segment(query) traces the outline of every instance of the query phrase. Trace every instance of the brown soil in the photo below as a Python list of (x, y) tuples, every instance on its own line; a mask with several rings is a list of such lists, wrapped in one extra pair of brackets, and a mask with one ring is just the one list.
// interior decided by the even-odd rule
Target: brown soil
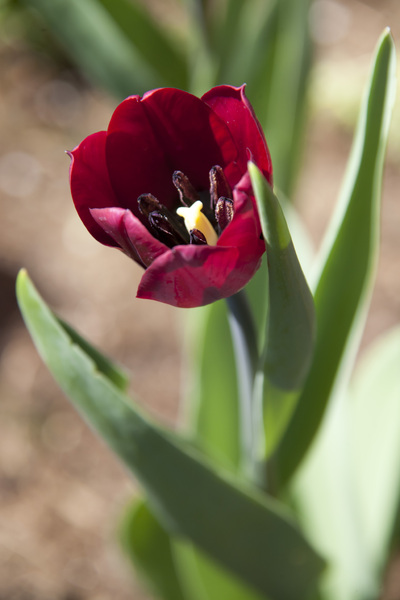
[[(70, 200), (67, 174), (69, 161), (62, 151), (73, 148), (83, 137), (106, 126), (116, 102), (103, 94), (82, 88), (72, 73), (55, 71), (54, 66), (20, 45), (0, 45), (0, 183), (2, 231), (0, 248), (0, 600), (124, 600), (149, 598), (134, 580), (115, 539), (115, 529), (121, 509), (137, 490), (135, 484), (104, 445), (87, 429), (60, 392), (39, 359), (20, 318), (14, 299), (14, 280), (19, 267), (25, 266), (40, 290), (55, 310), (98, 346), (131, 370), (134, 392), (143, 405), (169, 424), (176, 423), (179, 388), (179, 311), (160, 304), (135, 300), (135, 291), (142, 271), (125, 257), (96, 243), (81, 224)], [(312, 116), (296, 201), (315, 242), (319, 242), (334, 204), (351, 141), (348, 131), (324, 111)], [(390, 154), (384, 185), (381, 261), (364, 343), (400, 321), (400, 279), (398, 275), (400, 205), (397, 198), (400, 185), (400, 170), (397, 154)], [(395, 38), (400, 39), (400, 11), (396, 1), (382, 1), (378, 12), (373, 2), (347, 2), (351, 26), (337, 43), (319, 47), (319, 61), (331, 57), (354, 59), (370, 53), (384, 25), (392, 25)], [(385, 600), (400, 599), (400, 586), (395, 573), (388, 586)]]

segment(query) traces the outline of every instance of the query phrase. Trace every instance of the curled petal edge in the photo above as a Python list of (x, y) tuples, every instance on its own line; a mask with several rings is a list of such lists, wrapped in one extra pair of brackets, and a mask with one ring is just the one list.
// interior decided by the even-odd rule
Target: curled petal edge
[(160, 256), (169, 250), (169, 248), (152, 236), (140, 220), (128, 209), (124, 209), (117, 207), (97, 209), (91, 209), (91, 214), (96, 222), (116, 243), (129, 257), (145, 268)]

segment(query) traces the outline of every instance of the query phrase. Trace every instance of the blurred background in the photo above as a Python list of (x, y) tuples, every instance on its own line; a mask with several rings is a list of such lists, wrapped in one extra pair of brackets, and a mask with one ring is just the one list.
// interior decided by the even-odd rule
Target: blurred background
[[(64, 398), (41, 363), (22, 322), (15, 301), (14, 284), (17, 271), (24, 266), (50, 305), (94, 344), (130, 370), (136, 397), (147, 409), (172, 426), (177, 422), (180, 385), (180, 314), (175, 308), (134, 298), (142, 270), (120, 253), (101, 246), (88, 234), (76, 214), (69, 193), (68, 175), (69, 159), (63, 152), (74, 147), (88, 134), (105, 128), (119, 99), (130, 93), (141, 93), (148, 87), (174, 85), (202, 93), (217, 82), (238, 85), (247, 60), (238, 62), (246, 47), (224, 44), (232, 59), (214, 63), (217, 36), (206, 23), (218, 20), (241, 40), (242, 19), (222, 20), (217, 2), (185, 2), (153, 0), (142, 5), (128, 1), (139, 11), (131, 16), (144, 32), (144, 45), (157, 50), (163, 42), (142, 24), (153, 24), (175, 42), (164, 66), (158, 53), (148, 69), (136, 49), (118, 34), (116, 15), (107, 13), (110, 2), (90, 0), (71, 1), (67, 12), (63, 1), (0, 1), (0, 385), (0, 600), (64, 600), (149, 599), (136, 582), (119, 549), (115, 534), (121, 510), (136, 491), (135, 484), (102, 443), (89, 431)], [(385, 26), (390, 26), (398, 46), (400, 38), (400, 3), (395, 0), (318, 0), (302, 3), (308, 60), (296, 92), (296, 109), (301, 108), (301, 124), (291, 156), (283, 159), (285, 148), (279, 145), (293, 118), (293, 110), (275, 93), (275, 104), (283, 104), (286, 111), (277, 120), (270, 99), (268, 115), (263, 113), (266, 75), (270, 91), (289, 84), (270, 72), (268, 54), (264, 71), (250, 55), (247, 61), (257, 72), (249, 71), (248, 95), (264, 125), (280, 187), (290, 195), (317, 248), (332, 212), (344, 171), (361, 96), (376, 41)], [(381, 254), (376, 287), (362, 345), (400, 321), (400, 201), (400, 108), (396, 104), (384, 183)], [(394, 556), (383, 599), (400, 599), (400, 568)], [(96, 30), (84, 30), (91, 8), (96, 11)], [(68, 20), (77, 5), (85, 8), (80, 18)], [(115, 58), (108, 48), (115, 36), (119, 40)], [(272, 39), (278, 26), (265, 17)], [(185, 49), (198, 62), (180, 61)], [(266, 57), (255, 47), (260, 64)], [(294, 65), (289, 85), (300, 68)], [(101, 47), (110, 62), (104, 63)], [(255, 4), (253, 18), (262, 3)], [(283, 135), (276, 134), (276, 121)]]

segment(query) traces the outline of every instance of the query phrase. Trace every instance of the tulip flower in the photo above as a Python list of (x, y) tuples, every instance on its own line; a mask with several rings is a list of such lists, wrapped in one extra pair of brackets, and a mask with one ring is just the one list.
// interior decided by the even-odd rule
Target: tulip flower
[(248, 161), (253, 160), (271, 184), (272, 178), (271, 159), (263, 133), (244, 91), (244, 87), (219, 86), (212, 89), (201, 98), (177, 89), (163, 88), (126, 98), (116, 109), (106, 131), (101, 131), (87, 137), (71, 153), (70, 181), (72, 195), (78, 214), (91, 234), (104, 245), (117, 247), (145, 269), (138, 288), (137, 297), (156, 300), (178, 307), (196, 307), (231, 296), (244, 287), (258, 269), (265, 247), (247, 168)]

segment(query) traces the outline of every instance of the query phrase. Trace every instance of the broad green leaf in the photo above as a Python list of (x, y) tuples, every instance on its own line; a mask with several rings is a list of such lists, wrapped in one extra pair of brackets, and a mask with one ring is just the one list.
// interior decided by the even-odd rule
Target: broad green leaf
[(170, 536), (161, 525), (153, 514), (145, 499), (136, 499), (128, 508), (125, 513), (120, 528), (120, 534), (123, 547), (138, 573), (152, 591), (165, 600), (185, 600), (186, 596), (183, 594), (181, 586), (175, 567)]
[(126, 391), (129, 383), (129, 378), (125, 371), (115, 364), (107, 357), (94, 347), (71, 327), (72, 326), (60, 319), (58, 319), (59, 323), (70, 338), (72, 342), (82, 348), (83, 352), (89, 356), (93, 361), (97, 369), (117, 387), (122, 391)]
[(282, 209), (270, 186), (254, 163), (249, 163), (249, 171), (256, 199), (266, 246), (269, 273), (268, 282), (269, 307), (266, 325), (266, 336), (256, 381), (256, 405), (262, 405), (265, 431), (264, 447), (261, 458), (265, 460), (279, 440), (293, 411), (311, 362), (314, 344), (314, 325), (315, 319), (313, 299), (299, 263)]
[(356, 370), (350, 389), (351, 443), (354, 461), (354, 475), (357, 486), (359, 511), (365, 537), (365, 547), (371, 563), (371, 569), (380, 575), (387, 559), (400, 503), (400, 376), (399, 372), (400, 358), (400, 326), (381, 336), (366, 352)]
[(107, 11), (112, 19), (142, 58), (144, 63), (148, 65), (157, 76), (159, 81), (158, 88), (162, 85), (176, 87), (183, 89), (187, 88), (188, 82), (187, 66), (183, 55), (171, 43), (161, 25), (157, 24), (139, 2), (130, 0), (97, 0)]
[(57, 381), (95, 430), (100, 434), (134, 474), (145, 490), (152, 510), (168, 532), (187, 538), (212, 557), (260, 592), (277, 600), (290, 600), (311, 594), (324, 563), (307, 542), (282, 504), (258, 493), (250, 487), (240, 484), (232, 477), (215, 469), (184, 440), (152, 423), (133, 403), (96, 369), (94, 363), (78, 346), (74, 345), (38, 294), (23, 270), (17, 279), (17, 292), (20, 308), (37, 348)]
[(302, 460), (318, 429), (333, 389), (344, 366), (348, 370), (355, 351), (372, 286), (378, 252), (379, 213), (384, 156), (395, 89), (395, 54), (390, 32), (385, 31), (379, 42), (367, 92), (362, 107), (346, 178), (341, 194), (340, 208), (326, 239), (324, 252), (314, 296), (317, 316), (317, 336), (314, 360), (303, 391), (292, 419), (277, 451), (276, 459), (279, 464), (279, 477), (282, 484), (286, 482)]
[(118, 26), (110, 17), (107, 11), (95, 0), (22, 0), (23, 4), (36, 15), (49, 31), (53, 38), (63, 49), (66, 54), (82, 71), (92, 83), (99, 84), (121, 99), (133, 93), (142, 93), (146, 90), (157, 87), (159, 81), (155, 74), (143, 61), (136, 50)]

